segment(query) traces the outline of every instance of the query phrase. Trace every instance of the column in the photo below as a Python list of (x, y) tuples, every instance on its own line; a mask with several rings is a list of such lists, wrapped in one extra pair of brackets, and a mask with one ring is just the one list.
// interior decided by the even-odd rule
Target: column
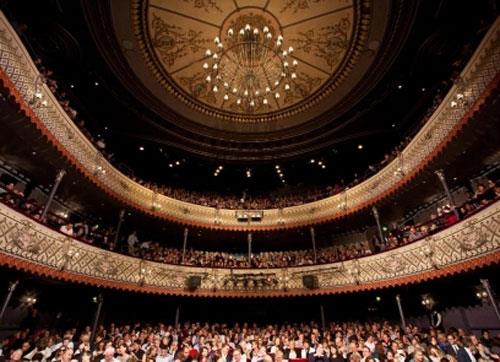
[(406, 328), (406, 323), (402, 307), (400, 295), (398, 293), (396, 296), (396, 299), (400, 316), (402, 327), (404, 331)]
[(452, 196), (449, 190), (444, 172), (443, 170), (436, 170), (435, 173), (439, 179), (446, 194), (448, 201), (453, 209), (453, 211), (457, 219), (459, 219), (459, 215), (458, 210), (457, 210)]
[(186, 252), (187, 244), (189, 229), (186, 227), (184, 228), (183, 241), (182, 258), (181, 263), (184, 264), (185, 262), (185, 256)]
[(248, 260), (249, 266), (251, 266), (252, 256), (252, 233), (248, 233), (247, 237), (248, 245)]
[(320, 307), (321, 325), (322, 325), (323, 333), (325, 333), (326, 329), (326, 321), (325, 317), (324, 308), (323, 304), (321, 302)]
[(52, 202), (59, 186), (63, 178), (66, 174), (66, 170), (62, 169), (60, 170), (59, 170), (55, 178), (55, 181), (50, 193), (47, 201), (43, 210), (41, 217), (42, 221), (46, 216)]
[(0, 325), (3, 320), (4, 315), (7, 307), (14, 292), (19, 283), (20, 282), (16, 280), (16, 281), (9, 283), (8, 292), (8, 293), (5, 299), (0, 312)]
[(103, 293), (99, 293), (97, 300), (98, 305), (97, 308), (93, 323), (92, 332), (90, 341), (90, 345), (93, 346), (95, 342), (97, 330), (98, 325), (102, 309), (103, 302), (104, 300), (102, 294)]
[(314, 263), (318, 262), (317, 261), (317, 252), (316, 247), (315, 232), (314, 227), (310, 227), (311, 240), (312, 244), (313, 251)]
[(125, 214), (125, 210), (121, 209), (119, 214), (119, 218), (115, 234), (115, 237), (113, 243), (113, 250), (116, 250), (117, 245), (119, 238), (121, 227)]
[(375, 218), (379, 236), (380, 242), (382, 244), (384, 244), (384, 239), (383, 232), (381, 226), (379, 214), (377, 209), (376, 206), (374, 206), (372, 207), (372, 211), (374, 218)]
[(500, 313), (497, 302), (492, 290), (488, 279), (481, 279), (480, 281), (487, 293), (491, 304), (493, 308), (498, 320), (500, 321)]

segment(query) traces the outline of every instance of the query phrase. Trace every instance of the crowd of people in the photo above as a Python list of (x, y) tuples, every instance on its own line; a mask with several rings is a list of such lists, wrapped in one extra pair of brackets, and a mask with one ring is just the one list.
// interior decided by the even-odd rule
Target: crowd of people
[(113, 228), (105, 228), (97, 224), (93, 225), (86, 222), (71, 222), (69, 217), (63, 217), (50, 213), (42, 220), (42, 207), (34, 200), (28, 198), (11, 183), (0, 189), (0, 200), (10, 206), (15, 208), (36, 220), (46, 223), (64, 234), (78, 239), (84, 242), (110, 250), (118, 250), (142, 259), (171, 264), (180, 264), (199, 267), (246, 268), (267, 268), (303, 266), (332, 263), (361, 257), (384, 251), (416, 241), (451, 225), (475, 212), (480, 208), (493, 202), (500, 198), (500, 186), (494, 181), (489, 179), (477, 186), (473, 194), (460, 206), (455, 209), (449, 203), (437, 208), (435, 213), (431, 214), (429, 220), (420, 224), (406, 223), (400, 226), (396, 226), (384, 233), (382, 241), (375, 233), (370, 240), (363, 240), (320, 248), (316, 253), (312, 249), (279, 251), (256, 252), (252, 253), (250, 259), (246, 253), (233, 253), (222, 251), (210, 251), (187, 249), (184, 254), (182, 249), (167, 247), (160, 242), (147, 239), (141, 240), (137, 231), (131, 232), (118, 248), (114, 244), (116, 240)]
[(144, 324), (99, 326), (92, 340), (90, 326), (78, 332), (76, 328), (61, 333), (53, 330), (33, 328), (19, 331), (0, 342), (0, 361), (81, 362), (276, 362), (487, 362), (499, 361), (500, 334), (492, 337), (486, 329), (479, 336), (458, 328), (422, 328), (411, 324), (405, 327), (385, 322), (360, 322), (329, 323), (323, 331), (315, 322), (308, 323), (259, 326), (247, 323), (230, 325), (224, 324), (190, 323), (174, 326), (162, 324), (152, 325)]

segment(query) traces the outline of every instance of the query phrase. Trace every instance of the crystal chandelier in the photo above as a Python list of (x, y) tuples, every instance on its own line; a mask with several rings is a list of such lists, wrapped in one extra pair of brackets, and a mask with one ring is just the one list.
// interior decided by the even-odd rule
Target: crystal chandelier
[(215, 50), (208, 49), (203, 67), (206, 73), (206, 81), (209, 85), (210, 90), (215, 93), (221, 92), (224, 101), (242, 108), (250, 112), (258, 108), (267, 107), (274, 97), (276, 103), (285, 93), (290, 91), (294, 81), (297, 77), (295, 70), (298, 64), (297, 59), (289, 59), (294, 50), (290, 45), (287, 49), (284, 45), (284, 39), (282, 35), (274, 35), (267, 25), (261, 28), (247, 24), (237, 31), (230, 27), (227, 31), (226, 44), (224, 44), (218, 36), (214, 38)]

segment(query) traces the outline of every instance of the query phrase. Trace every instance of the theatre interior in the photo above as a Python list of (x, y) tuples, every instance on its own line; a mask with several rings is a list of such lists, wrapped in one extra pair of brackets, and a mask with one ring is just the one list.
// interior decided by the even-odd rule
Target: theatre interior
[(498, 1), (395, 0), (1, 0), (0, 11), (0, 361), (77, 362), (500, 362), (500, 22)]

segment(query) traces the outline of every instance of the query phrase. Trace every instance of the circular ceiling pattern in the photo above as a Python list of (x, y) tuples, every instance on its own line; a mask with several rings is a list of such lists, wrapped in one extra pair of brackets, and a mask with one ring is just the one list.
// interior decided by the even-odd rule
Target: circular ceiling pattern
[[(238, 122), (266, 122), (304, 111), (335, 89), (338, 79), (344, 77), (352, 69), (354, 49), (365, 42), (369, 21), (367, 16), (362, 27), (359, 21), (361, 2), (356, 3), (351, 0), (190, 0), (167, 1), (163, 0), (137, 1), (133, 15), (138, 16), (135, 32), (149, 68), (165, 89), (199, 112), (221, 119)], [(246, 27), (264, 35), (264, 30), (271, 39), (271, 45), (284, 38), (284, 45), (276, 48), (280, 51), (294, 50), (286, 59), (282, 60), (272, 48), (265, 54), (253, 54), (259, 52), (259, 41), (248, 45), (248, 49), (234, 44), (233, 32), (238, 32)], [(257, 90), (255, 99), (245, 103), (243, 95), (235, 94), (242, 92), (248, 93), (249, 83), (258, 83), (262, 89), (272, 90), (267, 98), (264, 91)], [(214, 64), (219, 66), (218, 75), (227, 76), (220, 81), (227, 86), (233, 81), (238, 85), (233, 87), (214, 86), (215, 78), (207, 81)], [(280, 82), (277, 76), (285, 75), (288, 63), (296, 68), (288, 80)], [(211, 57), (219, 45), (222, 49), (224, 43), (227, 47), (217, 63)], [(258, 60), (248, 65), (252, 56)], [(370, 8), (365, 1), (364, 7)]]
[(416, 3), (403, 0), (378, 0), (375, 7), (373, 0), (104, 0), (97, 2), (83, 2), (86, 17), (95, 41), (110, 67), (135, 98), (141, 101), (149, 110), (138, 117), (140, 130), (134, 133), (134, 137), (184, 150), (197, 156), (243, 162), (265, 162), (288, 159), (320, 150), (363, 133), (352, 120), (357, 116), (355, 112), (348, 113), (372, 90), (388, 71), (396, 58), (411, 28), (416, 10)]

